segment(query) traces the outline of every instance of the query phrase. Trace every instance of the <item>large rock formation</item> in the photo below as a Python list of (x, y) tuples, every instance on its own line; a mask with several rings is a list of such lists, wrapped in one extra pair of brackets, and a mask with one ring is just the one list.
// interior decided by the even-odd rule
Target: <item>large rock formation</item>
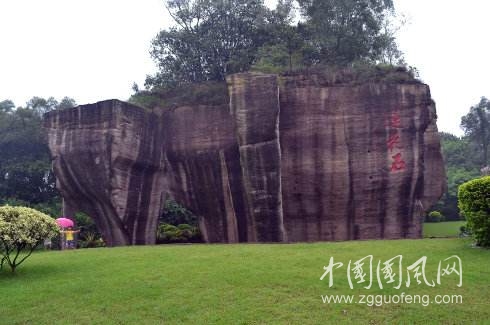
[(428, 86), (417, 82), (332, 82), (318, 75), (298, 75), (285, 77), (250, 73), (233, 75), (228, 80), (230, 103), (219, 106), (198, 105), (177, 107), (157, 115), (130, 104), (114, 100), (49, 113), (44, 117), (55, 170), (65, 205), (65, 214), (84, 211), (94, 218), (108, 245), (154, 244), (157, 219), (167, 198), (171, 197), (186, 206), (199, 217), (201, 230), (206, 242), (261, 242), (339, 240), (381, 238), (420, 238), (423, 213), (445, 192), (445, 176), (436, 124), (436, 114)]

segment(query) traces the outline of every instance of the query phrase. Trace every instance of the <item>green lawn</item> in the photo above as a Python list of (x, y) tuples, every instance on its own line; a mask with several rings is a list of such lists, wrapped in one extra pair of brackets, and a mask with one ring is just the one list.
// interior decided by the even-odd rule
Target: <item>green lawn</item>
[[(389, 240), (301, 244), (188, 245), (173, 245), (91, 249), (35, 253), (13, 276), (6, 270), (0, 273), (0, 324), (336, 324), (427, 324), (481, 324), (490, 322), (490, 250), (472, 248), (468, 239), (424, 239), (420, 240)], [(454, 274), (444, 278), (441, 284), (434, 287), (412, 283), (410, 287), (379, 289), (376, 283), (369, 290), (358, 287), (349, 289), (345, 268), (350, 260), (354, 261), (370, 254), (374, 255), (375, 261), (384, 261), (399, 254), (403, 255), (404, 269), (424, 255), (427, 259), (426, 275), (429, 280), (435, 279), (438, 261), (455, 254), (463, 259), (463, 286), (458, 288)], [(371, 307), (366, 304), (323, 304), (321, 295), (339, 294), (360, 295), (399, 294), (413, 295), (463, 295), (463, 304), (432, 304), (428, 305), (399, 303)], [(319, 280), (331, 256), (344, 263), (343, 267), (334, 271), (334, 285), (329, 289), (327, 278)]]
[(450, 221), (448, 222), (424, 223), (423, 228), (423, 235), (425, 238), (436, 237), (440, 238), (449, 237), (458, 237), (460, 232), (460, 227), (466, 224), (466, 221)]

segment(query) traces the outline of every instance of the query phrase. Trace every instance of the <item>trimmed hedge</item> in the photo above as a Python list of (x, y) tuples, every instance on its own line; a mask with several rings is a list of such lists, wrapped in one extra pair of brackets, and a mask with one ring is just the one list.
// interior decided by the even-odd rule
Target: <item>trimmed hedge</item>
[(476, 240), (477, 246), (490, 247), (490, 176), (480, 178), (475, 179), (465, 183), (460, 186), (458, 192), (458, 205), (462, 215), (465, 217), (468, 222), (468, 226)]
[(426, 222), (440, 222), (445, 220), (444, 216), (438, 211), (432, 211), (427, 215), (426, 220)]

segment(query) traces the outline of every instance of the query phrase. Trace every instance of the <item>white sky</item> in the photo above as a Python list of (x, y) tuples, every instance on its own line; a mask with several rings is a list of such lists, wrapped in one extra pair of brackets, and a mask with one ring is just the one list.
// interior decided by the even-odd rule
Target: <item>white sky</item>
[[(61, 98), (66, 95), (72, 97), (80, 104), (88, 103), (111, 98), (125, 100), (130, 96), (132, 83), (136, 82), (142, 87), (146, 74), (154, 73), (155, 67), (149, 55), (150, 42), (160, 29), (169, 26), (170, 21), (161, 0), (0, 0), (0, 100), (11, 99), (18, 105), (22, 105), (33, 96)], [(408, 16), (410, 22), (402, 28), (399, 34), (399, 43), (408, 63), (418, 68), (423, 81), (430, 85), (433, 98), (437, 105), (439, 129), (461, 135), (459, 125), (461, 116), (467, 113), (470, 107), (478, 102), (481, 96), (490, 97), (489, 81), (490, 73), (490, 52), (488, 16), (490, 2), (486, 0), (468, 0), (464, 2), (453, 0), (441, 1), (431, 0), (394, 0), (397, 10)]]

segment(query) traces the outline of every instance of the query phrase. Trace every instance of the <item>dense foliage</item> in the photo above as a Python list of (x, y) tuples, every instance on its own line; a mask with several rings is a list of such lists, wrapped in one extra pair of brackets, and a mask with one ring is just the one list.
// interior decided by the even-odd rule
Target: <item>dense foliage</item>
[(186, 82), (197, 82), (209, 80), (224, 80), (226, 74), (248, 70), (259, 46), (263, 41), (263, 27), (266, 23), (266, 8), (262, 1), (250, 0), (217, 1), (209, 0), (167, 0), (166, 6), (176, 25), (168, 30), (162, 30), (153, 41), (151, 55), (157, 63), (160, 71), (156, 76), (148, 79), (148, 83), (152, 85)]
[(360, 61), (373, 63), (386, 62), (392, 64), (401, 62), (401, 53), (397, 48), (393, 34), (393, 26), (394, 8), (391, 0), (298, 0), (301, 21), (294, 24), (295, 11), (292, 0), (279, 0), (275, 9), (269, 9), (262, 0), (166, 0), (166, 8), (176, 24), (167, 30), (162, 30), (152, 42), (151, 54), (159, 69), (157, 75), (147, 77), (146, 86), (150, 88), (158, 88), (211, 80), (223, 81), (228, 74), (247, 71), (253, 68), (260, 70), (277, 71), (308, 67), (321, 64), (344, 66)]
[(490, 102), (486, 97), (482, 97), (479, 103), (471, 107), (469, 113), (462, 117), (461, 122), (461, 126), (465, 132), (465, 134), (472, 143), (478, 147), (481, 153), (480, 163), (483, 167), (489, 165), (488, 155), (488, 151), (490, 143)]
[(164, 208), (163, 213), (160, 217), (160, 223), (164, 223), (173, 225), (186, 224), (192, 225), (194, 226), (198, 224), (197, 218), (192, 212), (188, 210), (180, 204), (175, 201), (171, 199), (167, 199)]
[(471, 107), (466, 115), (461, 118), (461, 127), (465, 133), (465, 137), (457, 137), (448, 133), (440, 133), (441, 137), (442, 150), (444, 157), (448, 182), (448, 189), (440, 201), (434, 208), (439, 211), (445, 216), (447, 220), (456, 220), (460, 217), (458, 207), (458, 189), (460, 185), (479, 176), (490, 174), (490, 170), (488, 158), (488, 146), (490, 142), (490, 102), (483, 96), (479, 103)]
[(471, 143), (468, 138), (464, 137), (460, 138), (451, 134), (442, 132), (440, 135), (443, 155), (445, 163), (447, 176), (448, 188), (446, 192), (441, 199), (433, 208), (433, 209), (441, 212), (447, 220), (460, 220), (461, 218), (458, 207), (458, 187), (462, 184), (470, 180), (480, 176), (480, 169), (479, 158), (481, 154), (477, 147)]
[(199, 230), (197, 217), (190, 211), (172, 199), (168, 199), (165, 204), (164, 211), (160, 218), (157, 233), (157, 243), (173, 243), (196, 242), (202, 242), (201, 234)]
[(4, 206), (0, 208), (0, 257), (1, 255), (0, 269), (6, 262), (10, 267), (12, 272), (30, 256), (34, 249), (46, 239), (56, 236), (59, 232), (59, 228), (53, 218), (34, 209), (23, 207), (18, 207)]
[(297, 26), (306, 40), (304, 46), (309, 49), (308, 59), (310, 64), (325, 63), (339, 65), (345, 65), (357, 61), (363, 61), (374, 62), (382, 60), (395, 64), (401, 58), (401, 53), (396, 46), (392, 24), (390, 19), (394, 16), (394, 8), (392, 0), (298, 0), (303, 15), (307, 21)]
[(66, 97), (59, 102), (51, 97), (47, 99), (34, 97), (23, 107), (15, 107), (14, 103), (9, 100), (5, 100), (0, 103), (0, 204), (8, 203), (30, 205), (42, 205), (45, 210), (49, 209), (46, 205), (55, 206), (59, 196), (55, 186), (55, 179), (51, 169), (51, 161), (47, 141), (41, 126), (42, 116), (47, 111), (58, 109), (64, 109), (75, 105), (74, 100)]
[(477, 245), (486, 247), (490, 247), (490, 176), (485, 176), (487, 177), (478, 178), (463, 184), (459, 188), (458, 196), (459, 200), (459, 207), (462, 213), (465, 217), (467, 221), (467, 226), (472, 233), (476, 240)]
[(157, 232), (157, 243), (179, 243), (200, 242), (202, 241), (200, 232), (198, 226), (192, 226), (188, 224), (180, 224), (176, 226), (169, 224), (163, 223), (159, 225)]
[(225, 82), (206, 81), (206, 82), (197, 83), (186, 85), (174, 85), (163, 88), (149, 90), (137, 91), (129, 100), (129, 102), (148, 109), (161, 109), (174, 108), (187, 105), (224, 105), (229, 102), (227, 86)]

